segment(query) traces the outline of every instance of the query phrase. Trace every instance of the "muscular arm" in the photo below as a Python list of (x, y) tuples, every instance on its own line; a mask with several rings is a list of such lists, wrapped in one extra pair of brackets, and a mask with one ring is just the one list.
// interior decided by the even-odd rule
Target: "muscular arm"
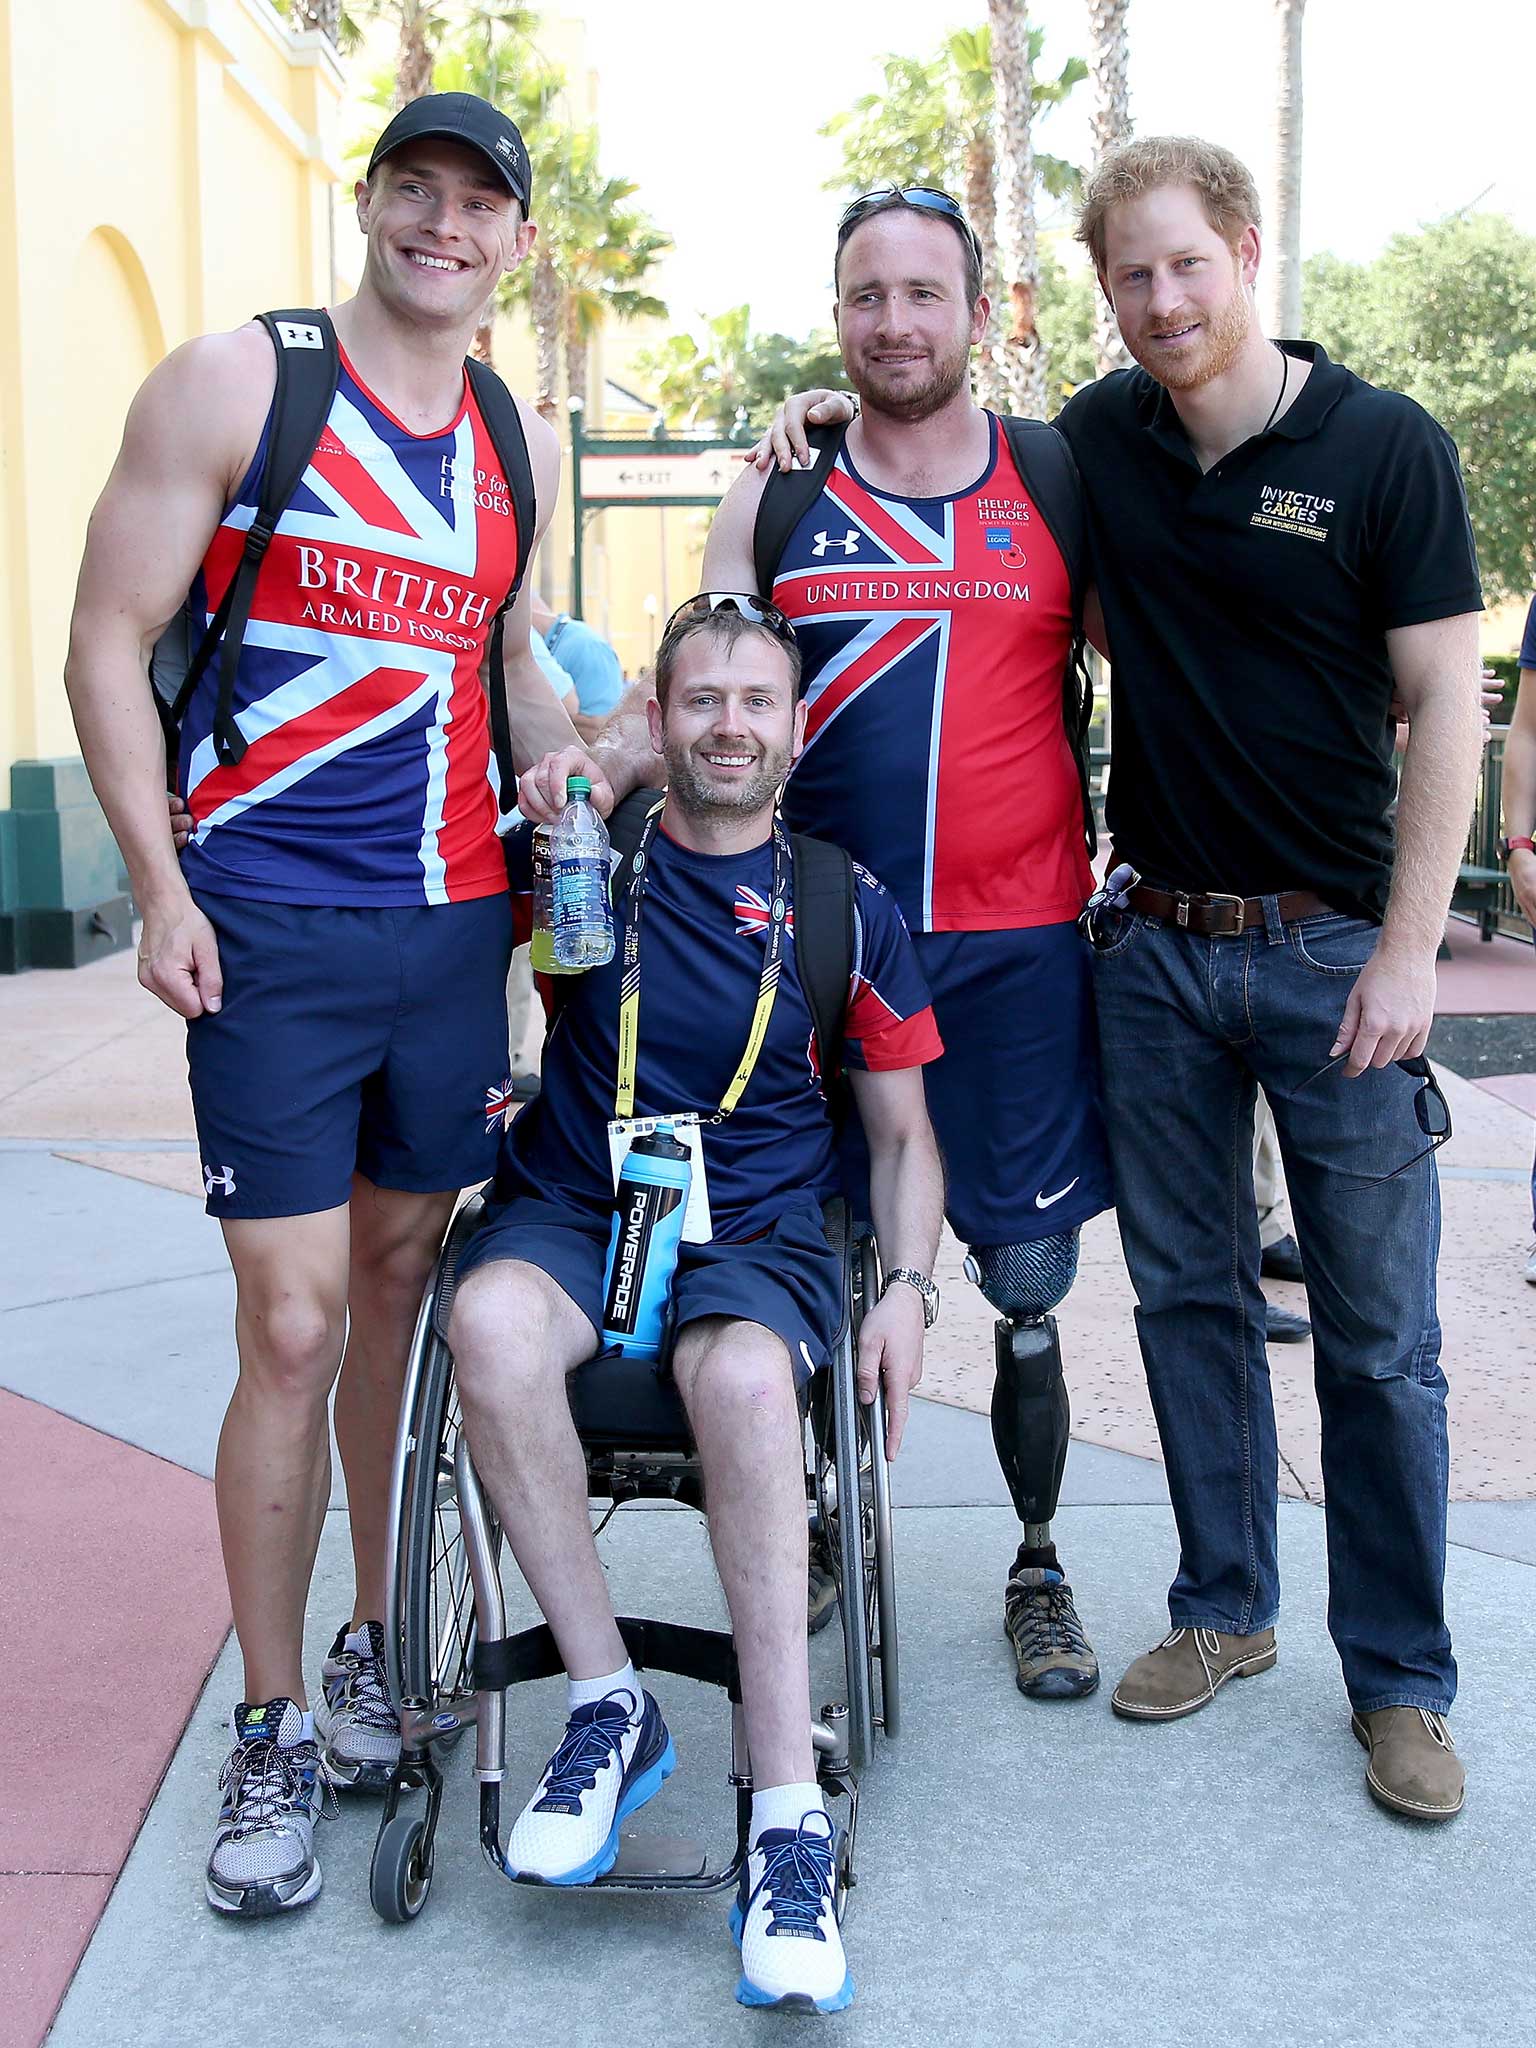
[[(1536, 836), (1536, 669), (1521, 668), (1513, 716), (1505, 745), (1502, 790), (1505, 835)], [(1509, 856), (1508, 872), (1523, 914), (1536, 924), (1536, 854), (1520, 849)]]
[[(936, 1253), (943, 1212), (943, 1173), (926, 1106), (921, 1068), (873, 1073), (850, 1069), (850, 1080), (869, 1150), (872, 1218), (885, 1270), (904, 1265), (930, 1275)], [(924, 1324), (922, 1301), (914, 1288), (898, 1283), (866, 1314), (860, 1333), (859, 1386), (862, 1400), (873, 1401), (877, 1380), (883, 1378), (887, 1404), (887, 1454), (896, 1456), (906, 1424), (910, 1393), (921, 1377)]]
[[(574, 707), (574, 692), (568, 692), (565, 703), (555, 697), (546, 674), (534, 656), (530, 636), (533, 590), (530, 570), (517, 600), (507, 616), (502, 643), (502, 686), (505, 692), (514, 761), (520, 772), (549, 754), (580, 747), (568, 707)], [(529, 557), (530, 566), (547, 532), (559, 492), (560, 447), (555, 433), (529, 405), (518, 402), (530, 454), (540, 515)]]
[(1402, 765), (1393, 876), (1379, 945), (1352, 989), (1332, 1054), (1347, 1053), (1345, 1072), (1352, 1076), (1423, 1052), (1433, 1017), (1436, 958), (1473, 808), (1482, 747), (1478, 647), (1479, 615), (1466, 614), (1388, 631), (1387, 644), (1396, 689), (1409, 714), (1410, 730)]
[(271, 346), (259, 326), (203, 338), (178, 350), (155, 370), (132, 403), (119, 456), (89, 523), (70, 630), (65, 682), (90, 779), (124, 858), (143, 921), (138, 978), (171, 1007), (189, 1018), (219, 1005), (221, 983), (212, 928), (196, 909), (179, 870), (167, 815), (165, 746), (146, 673), (152, 646), (184, 599), (238, 477), (256, 444), (276, 377)]

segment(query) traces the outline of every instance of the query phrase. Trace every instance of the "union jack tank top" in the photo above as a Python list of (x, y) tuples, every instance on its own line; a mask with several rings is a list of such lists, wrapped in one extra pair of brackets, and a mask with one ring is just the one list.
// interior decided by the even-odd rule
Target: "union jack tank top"
[(990, 416), (991, 444), (986, 471), (973, 486), (947, 497), (904, 499), (861, 480), (844, 446), (822, 491), (790, 536), (774, 582), (773, 599), (794, 623), (809, 677), (807, 744), (788, 781), (783, 809), (792, 829), (831, 838), (881, 877), (915, 931), (1020, 929), (1075, 919), (1091, 886), (1076, 765), (1062, 723), (1063, 680), (1073, 632), (1072, 594), (1066, 563), (1018, 473), (995, 416)]
[[(234, 712), (249, 745), (238, 767), (220, 766), (212, 742), (217, 661), (200, 681), (184, 720), (178, 783), (196, 827), (182, 858), (185, 878), (196, 889), (269, 901), (351, 907), (437, 903), (488, 896), (507, 887), (489, 778), (489, 709), (479, 673), (490, 628), (516, 572), (517, 546), (513, 500), (494, 445), (467, 383), (456, 419), (435, 434), (415, 435), (366, 389), (343, 353), (336, 396), (315, 454), (278, 525), (260, 574), (235, 682)], [(234, 571), (256, 510), (271, 416), (251, 466), (210, 544), (193, 591), (193, 613), (209, 619)]]

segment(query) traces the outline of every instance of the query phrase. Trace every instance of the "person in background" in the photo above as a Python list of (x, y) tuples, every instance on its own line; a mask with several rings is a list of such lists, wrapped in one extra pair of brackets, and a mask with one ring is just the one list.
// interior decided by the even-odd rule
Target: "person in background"
[[(1520, 653), (1518, 690), (1504, 754), (1502, 794), (1505, 835), (1503, 847), (1510, 881), (1522, 914), (1536, 926), (1536, 767), (1536, 601), (1534, 597), (1526, 621)], [(1527, 1282), (1536, 1287), (1536, 1242), (1534, 1238), (1523, 1272)], [(1533, 1162), (1532, 1181), (1533, 1230), (1536, 1226), (1536, 1166)]]
[(624, 689), (623, 670), (616, 653), (606, 640), (585, 622), (567, 612), (556, 613), (536, 594), (533, 599), (533, 620), (536, 638), (541, 635), (551, 657), (568, 677), (577, 694), (578, 706), (572, 711), (573, 721), (583, 739), (591, 740), (618, 705)]

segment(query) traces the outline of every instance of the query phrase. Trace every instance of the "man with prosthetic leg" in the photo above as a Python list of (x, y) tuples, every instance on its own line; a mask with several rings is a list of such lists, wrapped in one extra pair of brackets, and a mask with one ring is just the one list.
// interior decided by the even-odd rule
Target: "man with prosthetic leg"
[[(671, 1735), (627, 1656), (589, 1524), (586, 1467), (564, 1384), (599, 1348), (599, 1332), (623, 1323), (606, 1277), (615, 1195), (609, 1142), (654, 1117), (691, 1156), (689, 1191), (705, 1186), (709, 1228), (685, 1222), (670, 1282), (671, 1372), (701, 1460), (712, 1549), (732, 1621), (753, 1787), (748, 1861), (730, 1924), (741, 1949), (740, 2003), (834, 2012), (854, 1996), (839, 1932), (839, 1846), (817, 1780), (811, 1735), (806, 1607), (807, 1527), (801, 1394), (830, 1354), (842, 1316), (842, 1267), (823, 1234), (821, 1206), (839, 1182), (813, 983), (810, 893), (796, 924), (794, 840), (775, 815), (775, 795), (803, 740), (799, 650), (777, 609), (727, 593), (697, 597), (670, 624), (658, 652), (650, 728), (668, 783), (616, 884), (616, 956), (570, 982), (546, 1049), (541, 1096), (506, 1133), (485, 1227), (464, 1251), (449, 1333), (474, 1465), (559, 1649), (568, 1677), (568, 1725), (510, 1833), (506, 1861), (524, 1882), (587, 1885), (614, 1865), (622, 1820), (659, 1791), (675, 1762)], [(928, 997), (897, 907), (874, 877), (855, 864), (845, 904), (854, 946), (834, 992), (843, 1005), (843, 1063), (871, 1158), (870, 1196), (887, 1282), (861, 1323), (858, 1374), (865, 1400), (884, 1382), (894, 1454), (921, 1363), (943, 1189), (920, 1073), (940, 1049)], [(532, 887), (529, 827), (507, 838), (515, 907)]]
[(995, 1328), (995, 1378), (989, 1414), (999, 1464), (1024, 1533), (1004, 1591), (1004, 1626), (1015, 1649), (1021, 1690), (1041, 1699), (1078, 1697), (1094, 1688), (1096, 1668), (1055, 1551), (1050, 1529), (1060, 1495), (1070, 1434), (1070, 1407), (1054, 1309), (1069, 1291), (1077, 1272), (1080, 1233), (1075, 1230), (1021, 1245), (972, 1247), (965, 1261), (966, 1275), (1001, 1314)]
[(835, 268), (838, 339), (861, 414), (811, 435), (812, 466), (792, 475), (747, 468), (719, 509), (705, 554), (706, 577), (724, 585), (746, 575), (793, 618), (810, 675), (807, 747), (786, 790), (786, 817), (837, 841), (877, 871), (902, 904), (946, 1049), (925, 1075), (930, 1112), (947, 1166), (947, 1220), (970, 1254), (967, 1272), (999, 1314), (992, 1421), (1001, 1464), (1025, 1532), (1005, 1588), (1004, 1619), (1022, 1692), (1044, 1700), (1084, 1696), (1098, 1685), (1098, 1669), (1050, 1536), (1068, 1442), (1068, 1401), (1052, 1312), (1072, 1285), (1081, 1223), (1110, 1205), (1086, 949), (1075, 924), (1091, 885), (1082, 748), (1085, 701), (1074, 658), (1086, 577), (1080, 490), (1070, 454), (1051, 429), (986, 413), (969, 396), (969, 355), (988, 319), (977, 238), (947, 194), (918, 190), (876, 192), (848, 207), (839, 225)]

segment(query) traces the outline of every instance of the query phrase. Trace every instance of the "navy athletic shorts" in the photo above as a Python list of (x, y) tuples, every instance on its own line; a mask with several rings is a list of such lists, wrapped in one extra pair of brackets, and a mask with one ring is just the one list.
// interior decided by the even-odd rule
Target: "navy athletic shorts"
[(222, 1008), (188, 1024), (189, 1072), (209, 1213), (222, 1219), (261, 1219), (323, 1212), (348, 1201), (354, 1170), (384, 1189), (420, 1193), (458, 1191), (492, 1172), (503, 1125), (501, 1099), (508, 1070), (506, 983), (512, 941), (510, 901), (504, 894), (440, 905), (358, 908), (290, 905), (198, 892), (196, 900), (216, 930), (224, 982)]
[[(842, 1318), (842, 1263), (825, 1238), (819, 1204), (807, 1194), (793, 1194), (770, 1231), (745, 1242), (682, 1243), (673, 1285), (674, 1325), (679, 1330), (704, 1317), (721, 1316), (758, 1323), (777, 1335), (788, 1350), (797, 1389), (828, 1361)], [(593, 1326), (595, 1352), (602, 1323), (611, 1214), (537, 1196), (518, 1196), (502, 1204), (488, 1203), (484, 1225), (464, 1250), (458, 1270), (460, 1284), (474, 1269), (500, 1261), (522, 1261), (548, 1274)]]
[[(946, 1218), (965, 1245), (1014, 1245), (1065, 1232), (1112, 1206), (1112, 1187), (1101, 1108), (1089, 951), (1074, 923), (995, 932), (912, 934), (945, 1051), (923, 1069), (929, 1113), (946, 1164)], [(855, 1116), (844, 1135), (842, 1166), (850, 1201), (867, 1203), (867, 1155)]]

